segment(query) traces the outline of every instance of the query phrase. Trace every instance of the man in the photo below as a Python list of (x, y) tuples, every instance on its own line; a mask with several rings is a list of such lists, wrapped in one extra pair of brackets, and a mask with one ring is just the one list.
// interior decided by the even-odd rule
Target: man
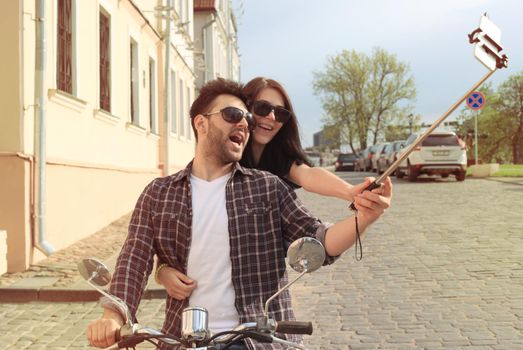
[[(197, 277), (198, 285), (188, 299), (168, 298), (163, 333), (180, 335), (182, 309), (189, 305), (206, 307), (209, 311), (209, 325), (212, 331), (228, 330), (243, 322), (253, 321), (263, 313), (264, 302), (287, 281), (284, 257), (283, 242), (306, 236), (316, 237), (325, 245), (328, 264), (353, 244), (356, 236), (355, 219), (351, 217), (329, 227), (310, 214), (289, 187), (277, 177), (266, 172), (243, 168), (238, 164), (254, 123), (252, 117), (247, 111), (241, 85), (221, 78), (203, 86), (190, 111), (193, 128), (197, 141), (194, 159), (185, 169), (173, 175), (152, 181), (145, 189), (138, 200), (129, 227), (129, 233), (118, 259), (110, 291), (125, 301), (134, 316), (153, 265), (154, 255), (183, 274)], [(389, 205), (392, 187), (388, 178), (380, 194), (366, 191), (355, 198), (359, 227), (361, 232), (379, 217)], [(124, 322), (122, 315), (105, 304), (103, 317), (89, 325), (87, 332), (88, 339), (93, 346), (106, 347), (115, 342), (115, 332)], [(289, 294), (286, 290), (270, 304), (269, 312), (277, 320), (294, 320)], [(246, 344), (251, 349), (262, 347), (247, 339)], [(368, 181), (361, 185), (361, 190), (368, 185)]]

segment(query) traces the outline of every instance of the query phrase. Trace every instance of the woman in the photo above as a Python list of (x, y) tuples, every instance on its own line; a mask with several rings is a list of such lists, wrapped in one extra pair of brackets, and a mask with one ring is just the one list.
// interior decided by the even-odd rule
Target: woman
[[(371, 183), (372, 179), (368, 179), (363, 183), (356, 186), (351, 185), (325, 169), (312, 167), (308, 162), (300, 141), (297, 120), (289, 96), (281, 84), (274, 80), (261, 77), (253, 79), (244, 86), (244, 92), (248, 98), (248, 107), (258, 123), (256, 129), (252, 132), (240, 163), (244, 166), (268, 171), (278, 176), (295, 187), (302, 187), (306, 190), (322, 195), (335, 197), (352, 202), (355, 196)], [(164, 285), (169, 295), (178, 300), (182, 300), (190, 296), (197, 283), (179, 271), (164, 264), (159, 264), (155, 273), (155, 278), (158, 283)]]
[(353, 201), (356, 192), (350, 184), (323, 168), (311, 167), (301, 145), (297, 120), (289, 96), (281, 84), (274, 80), (261, 77), (253, 79), (244, 86), (244, 92), (248, 98), (249, 104), (248, 108), (254, 116), (257, 123), (257, 127), (251, 136), (240, 163), (244, 166), (268, 171), (293, 184), (303, 188), (307, 191), (322, 195), (335, 197), (349, 201)]

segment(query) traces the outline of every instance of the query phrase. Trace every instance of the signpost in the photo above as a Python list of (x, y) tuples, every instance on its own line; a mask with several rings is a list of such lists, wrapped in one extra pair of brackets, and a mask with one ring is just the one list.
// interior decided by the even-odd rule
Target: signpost
[(469, 108), (476, 112), (474, 114), (475, 123), (474, 134), (474, 147), (475, 161), (475, 165), (478, 165), (478, 124), (477, 119), (480, 109), (482, 109), (485, 103), (485, 97), (483, 93), (479, 91), (476, 91), (469, 95), (466, 103)]
[[(480, 26), (468, 35), (469, 43), (474, 44), (474, 54), (477, 59), (489, 69), (489, 72), (484, 76), (441, 116), (414, 142), (403, 152), (400, 155), (396, 161), (390, 165), (388, 169), (372, 183), (365, 190), (371, 190), (379, 187), (384, 179), (395, 171), (401, 162), (406, 159), (411, 152), (427, 138), (429, 134), (447, 118), (464, 100), (469, 98), (497, 69), (507, 68), (508, 64), (508, 59), (506, 55), (502, 53), (503, 48), (500, 44), (501, 31), (488, 17), (486, 13), (480, 19)], [(482, 99), (481, 107), (484, 104), (485, 98), (476, 95), (470, 99), (473, 106), (479, 106)], [(356, 210), (353, 202), (349, 206), (352, 210)]]
[(483, 93), (479, 91), (474, 91), (468, 96), (467, 101), (466, 103), (469, 108), (473, 110), (478, 110), (482, 109), (485, 103), (485, 97)]

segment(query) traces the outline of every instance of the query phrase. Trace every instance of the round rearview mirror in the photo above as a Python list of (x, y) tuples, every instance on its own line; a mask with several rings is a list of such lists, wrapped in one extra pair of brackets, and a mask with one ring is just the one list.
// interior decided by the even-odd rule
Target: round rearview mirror
[(287, 254), (289, 261), (289, 265), (296, 271), (300, 273), (304, 271), (309, 273), (315, 271), (323, 265), (325, 258), (325, 250), (322, 244), (316, 239), (309, 237), (303, 237), (293, 242), (289, 247)]
[(86, 280), (98, 286), (104, 286), (108, 284), (111, 280), (111, 274), (108, 269), (103, 263), (96, 259), (92, 258), (86, 258), (81, 261), (77, 264), (79, 271), (82, 277)]

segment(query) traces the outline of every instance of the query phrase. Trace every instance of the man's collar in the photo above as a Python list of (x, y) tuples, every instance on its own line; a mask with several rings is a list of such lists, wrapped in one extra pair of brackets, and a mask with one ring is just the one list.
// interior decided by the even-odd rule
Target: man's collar
[(193, 162), (193, 160), (191, 160), (184, 169), (174, 174), (170, 175), (171, 178), (173, 182), (177, 182), (183, 180), (181, 179), (187, 178), (190, 176), (192, 168)]
[(239, 172), (243, 174), (244, 175), (250, 176), (254, 174), (253, 173), (252, 169), (241, 166), (239, 162), (235, 162), (233, 168), (233, 175), (231, 176), (234, 176), (236, 172)]
[[(172, 175), (171, 175), (173, 183), (174, 182), (176, 182), (186, 178), (188, 179), (190, 176), (192, 171), (193, 161), (195, 160), (191, 160), (186, 167), (182, 170)], [(252, 169), (244, 167), (239, 164), (239, 162), (235, 162), (233, 166), (233, 171), (232, 177), (234, 177), (237, 172), (238, 172), (244, 175), (249, 176), (253, 175), (254, 173)]]

